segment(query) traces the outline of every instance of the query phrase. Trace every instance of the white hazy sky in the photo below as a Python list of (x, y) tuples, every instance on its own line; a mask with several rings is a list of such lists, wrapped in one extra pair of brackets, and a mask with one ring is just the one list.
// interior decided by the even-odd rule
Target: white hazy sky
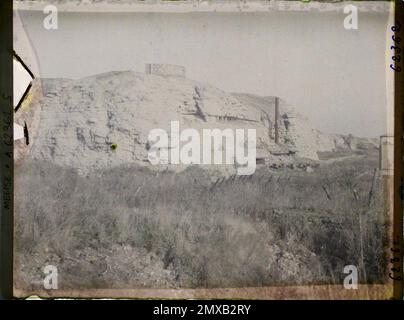
[(283, 98), (309, 119), (314, 127), (325, 132), (374, 137), (386, 133), (386, 71), (386, 36), (388, 13), (359, 13), (359, 30), (344, 30), (343, 23), (345, 16), (343, 12), (333, 13), (286, 12), (282, 13), (227, 13), (159, 14), (127, 13), (123, 14), (93, 13), (59, 13), (59, 30), (46, 30), (43, 26), (44, 13), (40, 12), (21, 12), (21, 18), (36, 53), (40, 67), (41, 77), (79, 78), (113, 70), (132, 70), (144, 72), (144, 64), (149, 62), (179, 64), (187, 67), (187, 78), (210, 83), (228, 92), (244, 92), (262, 95), (275, 95)]

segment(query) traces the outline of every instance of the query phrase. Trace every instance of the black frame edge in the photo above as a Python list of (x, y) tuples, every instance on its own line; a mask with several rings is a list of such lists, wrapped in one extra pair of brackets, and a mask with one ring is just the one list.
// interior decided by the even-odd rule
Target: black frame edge
[(14, 177), (13, 162), (13, 116), (14, 112), (13, 107), (13, 0), (1, 0), (0, 3), (0, 103), (0, 183), (1, 187), (0, 196), (0, 293), (0, 299), (13, 299), (13, 207), (14, 203), (13, 184)]
[[(389, 258), (391, 263), (390, 265), (389, 276), (392, 275), (395, 280), (393, 280), (393, 299), (399, 300), (403, 300), (403, 223), (403, 141), (404, 101), (404, 75), (402, 71), (394, 73), (394, 192), (393, 235), (393, 245), (392, 250), (399, 250), (400, 257), (396, 257), (392, 254)], [(402, 29), (404, 25), (404, 2), (401, 0), (395, 0), (394, 24), (402, 26), (394, 31), (394, 35), (396, 39), (403, 35)], [(396, 67), (401, 63), (397, 60), (394, 67)], [(398, 263), (394, 259), (398, 258)]]

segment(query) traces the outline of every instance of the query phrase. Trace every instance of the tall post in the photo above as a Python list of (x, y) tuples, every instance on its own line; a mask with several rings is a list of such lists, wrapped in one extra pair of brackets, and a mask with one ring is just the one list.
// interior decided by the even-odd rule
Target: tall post
[(279, 143), (278, 120), (279, 122), (279, 98), (277, 97), (275, 97), (275, 143)]

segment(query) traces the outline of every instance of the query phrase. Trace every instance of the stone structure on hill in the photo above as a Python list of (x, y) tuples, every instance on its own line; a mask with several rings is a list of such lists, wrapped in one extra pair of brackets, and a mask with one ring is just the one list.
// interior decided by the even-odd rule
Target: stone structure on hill
[[(26, 121), (30, 134), (31, 144), (28, 151), (21, 151), (25, 146), (17, 146), (20, 151), (16, 153), (17, 160), (26, 157), (48, 161), (63, 166), (78, 168), (81, 172), (134, 163), (145, 166), (150, 166), (148, 159), (148, 133), (153, 129), (160, 128), (170, 132), (170, 121), (178, 121), (181, 129), (193, 128), (199, 131), (207, 128), (227, 129), (251, 128), (257, 131), (257, 163), (267, 163), (292, 160), (296, 158), (305, 158), (318, 161), (318, 152), (350, 147), (343, 136), (325, 134), (311, 127), (306, 119), (284, 101), (276, 97), (262, 97), (250, 94), (228, 93), (212, 86), (185, 78), (185, 68), (171, 65), (148, 64), (144, 74), (130, 71), (105, 73), (77, 80), (59, 79), (36, 79), (33, 83), (32, 93), (35, 97), (16, 114), (16, 123), (23, 125)], [(279, 102), (277, 123), (275, 119), (275, 102)], [(185, 167), (177, 166), (172, 170), (181, 170)]]

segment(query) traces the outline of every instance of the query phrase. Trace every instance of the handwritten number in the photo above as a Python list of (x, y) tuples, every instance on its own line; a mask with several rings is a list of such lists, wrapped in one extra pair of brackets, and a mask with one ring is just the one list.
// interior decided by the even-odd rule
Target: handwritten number
[(389, 278), (393, 280), (400, 281), (402, 281), (402, 277), (401, 276), (393, 277), (393, 276), (390, 272), (389, 274)]
[[(401, 67), (398, 65), (401, 61), (401, 56), (397, 54), (401, 53), (401, 48), (395, 45), (391, 46), (390, 45), (390, 50), (393, 50), (395, 55), (391, 57), (393, 62), (394, 60), (394, 64), (390, 64), (390, 68), (395, 71), (397, 72), (401, 72)], [(396, 45), (400, 43), (402, 39), (398, 36), (397, 37), (397, 33), (401, 30), (401, 24), (397, 21), (395, 25), (391, 27), (391, 30), (396, 33), (396, 34), (392, 35), (392, 39)]]
[(392, 26), (391, 30), (395, 32), (397, 32), (395, 31), (399, 32), (401, 28), (401, 25), (398, 21), (395, 26)]
[(401, 72), (401, 67), (400, 66), (394, 67), (393, 64), (390, 64), (390, 68), (395, 71), (397, 72)]
[(392, 38), (394, 42), (399, 43), (401, 42), (401, 38), (399, 37), (395, 37), (397, 36), (393, 35)]

